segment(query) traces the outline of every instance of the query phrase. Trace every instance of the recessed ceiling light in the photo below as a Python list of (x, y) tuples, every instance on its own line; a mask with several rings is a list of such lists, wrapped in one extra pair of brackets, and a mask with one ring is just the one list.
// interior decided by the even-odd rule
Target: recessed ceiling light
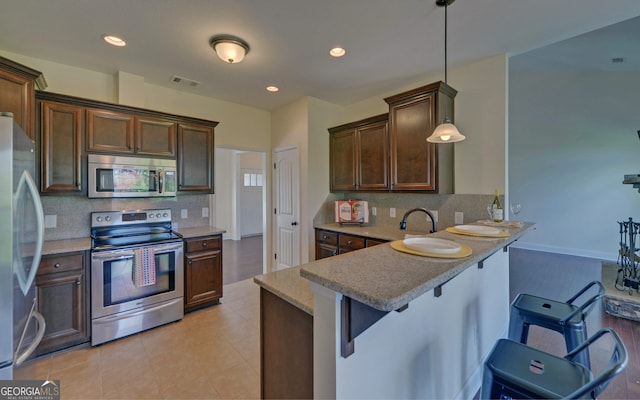
[(121, 38), (117, 36), (110, 35), (106, 35), (104, 36), (103, 37), (104, 41), (114, 46), (121, 47), (122, 47), (126, 46), (126, 42)]
[(346, 50), (343, 48), (339, 47), (335, 47), (330, 50), (329, 54), (334, 57), (341, 57), (345, 55), (346, 54)]
[(266, 87), (266, 90), (270, 92), (278, 92), (279, 90), (280, 89), (276, 86), (271, 85)]

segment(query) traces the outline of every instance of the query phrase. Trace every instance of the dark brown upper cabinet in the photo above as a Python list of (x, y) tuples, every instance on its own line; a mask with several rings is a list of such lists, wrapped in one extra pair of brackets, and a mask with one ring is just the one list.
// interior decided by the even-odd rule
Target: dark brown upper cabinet
[(185, 124), (178, 124), (178, 191), (189, 193), (214, 193), (214, 128), (209, 126)]
[(0, 57), (0, 112), (11, 112), (15, 121), (27, 134), (34, 141), (36, 137), (35, 130), (36, 109), (35, 111), (35, 89), (45, 89), (47, 85), (42, 73), (3, 57)]
[[(213, 193), (214, 175), (214, 129), (219, 122), (170, 114), (133, 107), (41, 91), (36, 91), (36, 98), (42, 104), (47, 104), (47, 120), (41, 120), (40, 136), (42, 150), (42, 167), (41, 192), (46, 193), (67, 193), (80, 191), (86, 193), (85, 185), (76, 190), (74, 184), (83, 180), (78, 178), (78, 174), (86, 181), (86, 152), (93, 152), (116, 155), (133, 155), (143, 157), (178, 158), (179, 191), (183, 193)], [(58, 135), (70, 144), (72, 136), (79, 147), (64, 146), (53, 142)], [(79, 168), (76, 160), (71, 155), (81, 160)]]
[(130, 155), (170, 157), (176, 158), (176, 123), (155, 118), (134, 116), (130, 114), (98, 109), (87, 109), (87, 141), (88, 151), (93, 152), (120, 153)]
[(383, 99), (389, 104), (390, 167), (390, 191), (420, 191), (438, 193), (453, 193), (453, 144), (433, 144), (425, 140), (445, 118), (445, 107), (447, 107), (449, 117), (453, 122), (455, 89), (447, 86), (441, 81)]
[(384, 114), (335, 127), (329, 129), (330, 135), (330, 188), (331, 192), (340, 191), (381, 191), (388, 190), (388, 131), (387, 126), (388, 114)]
[(41, 184), (40, 188), (43, 194), (79, 194), (86, 193), (86, 188), (82, 181), (82, 165), (84, 126), (84, 107), (48, 101), (38, 101), (40, 118), (41, 144), (41, 172), (40, 176)]

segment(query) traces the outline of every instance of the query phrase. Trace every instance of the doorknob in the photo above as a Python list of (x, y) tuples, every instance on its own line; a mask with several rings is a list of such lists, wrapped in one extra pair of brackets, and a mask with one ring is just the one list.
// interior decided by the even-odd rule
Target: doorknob
[(293, 226), (297, 226), (298, 225), (297, 221), (295, 221), (290, 224)]

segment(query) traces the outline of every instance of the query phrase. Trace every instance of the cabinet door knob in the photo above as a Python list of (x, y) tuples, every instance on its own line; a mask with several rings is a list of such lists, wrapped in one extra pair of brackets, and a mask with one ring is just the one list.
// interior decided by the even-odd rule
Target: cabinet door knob
[(81, 285), (81, 283), (79, 279), (76, 283), (76, 285)]
[(348, 239), (347, 244), (352, 244), (352, 242), (353, 241), (349, 240)]
[(295, 221), (290, 224), (293, 226), (297, 226), (298, 225), (297, 221)]
[(202, 245), (203, 247), (207, 247), (207, 242), (203, 242)]
[(323, 239), (325, 240), (329, 238), (328, 237), (327, 235), (323, 235)]
[(189, 265), (192, 265), (192, 261), (190, 259), (188, 262)]
[(59, 268), (60, 266), (59, 262), (58, 264), (57, 262), (55, 265), (54, 263), (54, 268)]

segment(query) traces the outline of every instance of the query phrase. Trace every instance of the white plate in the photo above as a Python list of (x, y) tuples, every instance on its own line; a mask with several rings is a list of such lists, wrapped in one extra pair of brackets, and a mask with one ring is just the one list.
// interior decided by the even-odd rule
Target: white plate
[(501, 230), (493, 227), (478, 225), (458, 225), (454, 227), (455, 229), (471, 233), (480, 234), (494, 235), (499, 234)]
[(450, 254), (457, 253), (461, 248), (460, 244), (449, 240), (425, 237), (414, 237), (410, 238), (404, 239), (403, 243), (406, 247), (415, 251), (443, 254)]

